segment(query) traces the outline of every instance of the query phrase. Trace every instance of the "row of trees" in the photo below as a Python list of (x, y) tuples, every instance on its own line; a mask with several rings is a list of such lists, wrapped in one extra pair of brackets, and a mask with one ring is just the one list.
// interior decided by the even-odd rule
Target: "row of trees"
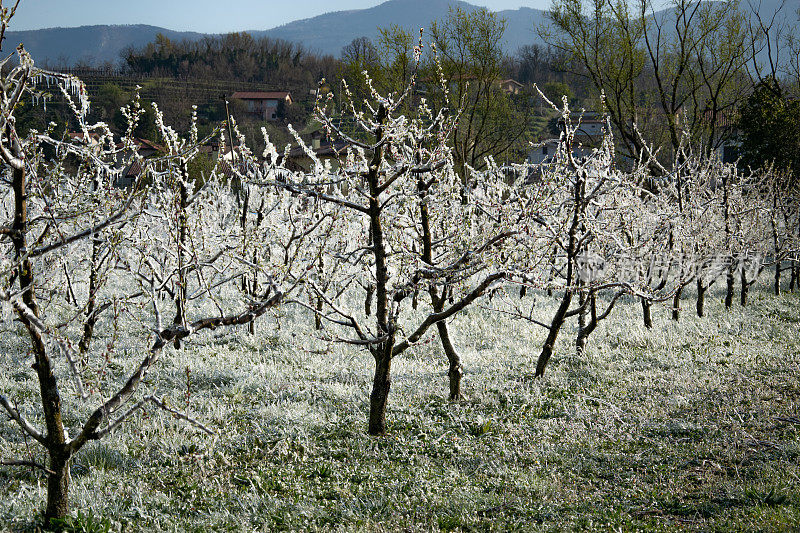
[[(133, 133), (146, 116), (137, 98), (123, 107), (127, 125), (120, 150), (105, 123), (88, 124), (86, 90), (78, 79), (38, 69), (23, 48), (18, 49), (19, 65), (4, 73), (0, 101), (0, 156), (3, 160), (0, 299), (9, 311), (4, 327), (11, 333), (21, 323), (25, 349), (3, 355), (3, 367), (35, 374), (40, 393), (38, 400), (0, 396), (0, 405), (20, 432), (20, 454), (29, 438), (46, 450), (47, 465), (25, 458), (2, 458), (5, 465), (39, 467), (48, 477), (46, 519), (63, 517), (68, 511), (69, 464), (86, 443), (106, 436), (150, 406), (164, 409), (207, 432), (213, 429), (170, 406), (156, 380), (145, 380), (164, 350), (180, 349), (185, 342), (202, 342), (205, 332), (239, 334), (274, 306), (299, 305), (315, 316), (323, 335), (368, 352), (375, 361), (367, 431), (375, 436), (385, 433), (393, 359), (433, 335), (439, 338), (447, 361), (450, 399), (461, 398), (462, 363), (450, 334), (448, 320), (497, 289), (513, 286), (524, 294), (553, 292), (559, 305), (546, 321), (529, 313), (530, 299), (493, 298), (498, 311), (538, 323), (546, 332), (536, 372), (543, 376), (567, 322), (577, 320), (576, 348), (583, 351), (591, 334), (623, 298), (640, 299), (645, 323), (651, 327), (650, 305), (671, 299), (690, 282), (706, 288), (717, 280), (726, 279), (731, 306), (735, 277), (742, 282), (742, 301), (761, 268), (771, 263), (779, 272), (791, 260), (795, 285), (799, 230), (797, 196), (770, 174), (744, 174), (683, 144), (671, 167), (660, 164), (651, 148), (633, 170), (619, 166), (608, 130), (600, 149), (578, 159), (571, 150), (580, 124), (566, 103), (552, 108), (561, 115), (561, 142), (551, 165), (500, 167), (489, 157), (476, 169), (450, 142), (470, 111), (454, 98), (442, 65), (428, 83), (443, 95), (440, 105), (413, 99), (423, 47), (421, 39), (411, 50), (412, 66), (407, 87), (386, 96), (367, 78), (367, 99), (348, 103), (358, 134), (343, 130), (332, 112), (333, 94), (318, 98), (315, 115), (330, 137), (345, 141), (348, 147), (335, 164), (319, 160), (297, 135), (312, 161), (311, 172), (289, 171), (283, 155), (265, 134), (263, 153), (255, 154), (232, 123), (235, 160), (221, 160), (200, 180), (191, 180), (189, 170), (205, 140), (199, 137), (195, 115), (185, 136), (167, 125), (157, 105), (152, 107), (153, 121), (168, 152), (161, 158), (144, 160), (134, 150)], [(19, 134), (14, 119), (18, 102), (45, 85), (60, 90), (86, 139), (97, 133), (98, 144), (61, 137), (48, 130)], [(141, 179), (127, 190), (115, 187), (121, 157), (142, 166)], [(125, 377), (106, 371), (119, 356), (137, 359)], [(34, 366), (27, 365), (24, 353), (33, 354)]]
[[(668, 165), (681, 151), (687, 133), (699, 155), (721, 152), (729, 162), (741, 156), (741, 167), (764, 168), (772, 164), (781, 170), (795, 169), (799, 144), (793, 136), (778, 134), (794, 121), (795, 101), (800, 86), (797, 64), (798, 43), (791, 5), (783, 3), (775, 13), (768, 14), (756, 3), (673, 1), (665, 8), (650, 1), (557, 0), (549, 11), (549, 22), (537, 30), (548, 46), (524, 46), (514, 58), (503, 55), (501, 44), (506, 22), (487, 10), (465, 11), (453, 8), (445, 19), (430, 23), (431, 48), (420, 66), (417, 89), (435, 109), (449, 96), (463, 105), (463, 119), (451, 141), (458, 164), (481, 168), (487, 154), (504, 161), (523, 161), (530, 141), (552, 133), (543, 131), (540, 116), (550, 120), (553, 111), (538, 109), (529, 90), (517, 96), (500, 92), (497, 81), (511, 75), (526, 83), (535, 83), (554, 102), (566, 94), (573, 106), (577, 99), (584, 107), (610, 115), (619, 156), (635, 162), (648, 154), (644, 138), (660, 147), (650, 171), (659, 172), (659, 164)], [(361, 72), (366, 71), (374, 86), (386, 93), (401, 91), (411, 78), (415, 36), (396, 26), (384, 27), (376, 44), (362, 37), (343, 48), (341, 76), (359, 100), (371, 93)], [(437, 78), (440, 65), (448, 82), (449, 95), (442, 94), (429, 81)]]
[(760, 12), (760, 3), (718, 2), (698, 2), (687, 0), (674, 0), (666, 9), (651, 0), (555, 0), (549, 13), (550, 25), (540, 30), (542, 36), (564, 59), (564, 68), (590, 82), (598, 98), (602, 95), (623, 155), (636, 161), (648, 151), (640, 133), (661, 147), (662, 163), (680, 153), (684, 131), (689, 133), (697, 150), (707, 155), (726, 145), (736, 144), (742, 135), (756, 141), (745, 143), (746, 162), (763, 165), (777, 161), (774, 152), (758, 152), (758, 140), (764, 136), (758, 118), (742, 119), (740, 112), (756, 88), (758, 95), (748, 105), (751, 111), (758, 105), (770, 115), (777, 110), (763, 105), (768, 93), (777, 98), (797, 94), (800, 84), (796, 69), (798, 44), (792, 24), (794, 6), (784, 3), (769, 18)]

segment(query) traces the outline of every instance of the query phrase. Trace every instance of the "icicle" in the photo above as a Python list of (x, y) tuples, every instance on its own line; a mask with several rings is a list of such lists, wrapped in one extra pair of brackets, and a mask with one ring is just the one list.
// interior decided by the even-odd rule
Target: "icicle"
[(193, 105), (192, 108), (191, 124), (190, 137), (190, 141), (192, 144), (196, 144), (198, 140), (197, 118), (197, 105)]

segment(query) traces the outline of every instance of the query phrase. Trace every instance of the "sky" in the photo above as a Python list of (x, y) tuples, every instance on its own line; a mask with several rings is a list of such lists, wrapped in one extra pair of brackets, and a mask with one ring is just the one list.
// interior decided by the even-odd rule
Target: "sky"
[[(219, 33), (247, 30), (265, 30), (299, 19), (304, 19), (332, 11), (367, 8), (380, 4), (383, 0), (162, 0), (22, 0), (10, 28), (14, 30), (25, 30), (59, 26), (66, 27), (101, 24), (147, 24), (180, 31), (195, 31), (205, 33)], [(526, 7), (545, 9), (549, 6), (551, 0), (466, 0), (472, 4), (499, 10)]]

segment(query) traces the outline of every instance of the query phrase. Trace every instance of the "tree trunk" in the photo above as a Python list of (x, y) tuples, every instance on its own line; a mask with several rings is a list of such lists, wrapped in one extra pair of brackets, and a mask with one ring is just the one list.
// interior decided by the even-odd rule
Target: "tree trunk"
[(68, 502), (69, 476), (69, 455), (67, 452), (51, 450), (49, 469), (53, 472), (48, 474), (47, 491), (47, 501), (44, 516), (47, 522), (53, 518), (63, 518), (67, 516), (69, 507)]
[(535, 377), (542, 377), (546, 367), (553, 352), (554, 345), (557, 339), (560, 329), (564, 322), (571, 301), (572, 295), (568, 287), (565, 292), (562, 302), (552, 320), (547, 337), (537, 362)]
[[(184, 325), (186, 322), (185, 309), (187, 294), (187, 278), (185, 268), (185, 252), (188, 230), (187, 213), (189, 194), (186, 184), (188, 180), (188, 172), (185, 160), (180, 162), (181, 179), (179, 185), (179, 197), (178, 230), (176, 248), (178, 263), (177, 278), (177, 286), (175, 292), (175, 297), (176, 313), (172, 324), (179, 325)], [(179, 350), (181, 346), (180, 339), (176, 338), (174, 341), (174, 347)], [(246, 287), (246, 281), (244, 278), (242, 281), (244, 287)]]
[[(251, 289), (251, 293), (254, 298), (257, 293), (258, 289), (258, 270), (254, 269)], [(249, 322), (248, 327), (248, 333), (251, 335), (255, 335), (255, 318)], [(254, 251), (252, 259), (253, 264), (257, 264), (258, 259)]]
[(375, 357), (376, 365), (372, 391), (370, 397), (370, 408), (368, 433), (371, 435), (384, 435), (386, 431), (385, 415), (388, 396), (390, 390), (391, 382), (390, 372), (391, 368), (391, 354), (392, 346), (387, 348), (382, 348), (379, 354)]
[(797, 264), (793, 261), (791, 268), (789, 290), (793, 293), (798, 282), (798, 271), (799, 269)]
[(775, 268), (774, 285), (774, 292), (776, 296), (780, 296), (781, 292), (781, 261), (777, 260)]
[(98, 288), (98, 279), (99, 275), (98, 271), (100, 267), (98, 263), (99, 259), (99, 247), (98, 236), (93, 236), (92, 241), (91, 266), (89, 284), (89, 292), (86, 313), (87, 318), (84, 324), (84, 329), (83, 334), (79, 342), (79, 352), (82, 357), (88, 352), (93, 336), (94, 328), (97, 321), (96, 312), (96, 299)]
[(680, 302), (682, 294), (682, 287), (678, 287), (673, 298), (672, 314), (671, 316), (673, 321), (678, 321), (680, 317)]
[(726, 287), (725, 304), (725, 309), (731, 309), (732, 307), (734, 292), (734, 277), (732, 268), (729, 268), (726, 279), (727, 281)]
[(553, 281), (555, 272), (556, 256), (558, 248), (554, 245), (552, 253), (550, 257), (550, 267), (548, 272), (547, 285), (548, 285), (547, 294), (548, 298), (553, 296), (553, 291), (549, 284)]
[(537, 362), (535, 377), (542, 377), (544, 373), (547, 364), (553, 353), (553, 344), (557, 335), (553, 335), (553, 330), (551, 329), (547, 339), (543, 347)]
[[(255, 268), (251, 276), (253, 276), (250, 294), (256, 297), (258, 290), (258, 272)], [(255, 335), (255, 318), (249, 322), (248, 327), (248, 331), (250, 335)], [(253, 264), (257, 264), (258, 259), (254, 251), (252, 258)]]
[[(725, 224), (725, 241), (726, 249), (730, 250), (732, 243), (732, 231), (730, 226), (729, 203), (729, 179), (723, 176), (723, 213)], [(725, 308), (728, 310), (732, 308), (734, 292), (734, 270), (737, 259), (736, 255), (732, 255), (728, 258), (730, 262), (727, 269), (726, 282)]]
[(79, 343), (79, 352), (81, 356), (84, 356), (89, 350), (97, 318), (94, 309), (94, 305), (91, 305), (91, 312), (88, 308), (89, 315), (84, 325), (84, 331), (81, 339)]
[(704, 303), (705, 293), (707, 289), (699, 279), (697, 282), (697, 299), (696, 308), (697, 314), (700, 318), (704, 317)]
[(370, 408), (368, 430), (369, 435), (382, 435), (386, 433), (385, 413), (391, 382), (390, 376), (392, 353), (394, 347), (395, 325), (391, 322), (389, 304), (389, 270), (386, 263), (387, 254), (383, 239), (382, 222), (382, 206), (380, 196), (378, 171), (383, 160), (383, 126), (387, 117), (387, 108), (382, 103), (376, 117), (379, 125), (375, 134), (377, 145), (370, 162), (370, 170), (367, 176), (370, 194), (368, 214), (369, 218), (375, 279), (375, 315), (377, 336), (387, 335), (386, 340), (380, 344), (371, 348), (376, 364), (372, 392), (370, 396)]
[(745, 307), (747, 303), (748, 290), (749, 286), (745, 269), (743, 268), (741, 269), (740, 278), (741, 287), (740, 298), (740, 303), (742, 307)]
[(324, 304), (323, 300), (321, 296), (317, 296), (316, 301), (315, 310), (316, 308), (316, 313), (314, 314), (315, 320), (315, 330), (322, 330), (322, 318), (321, 314), (323, 309), (323, 304)]
[[(586, 323), (588, 311), (586, 308), (587, 295), (583, 292), (580, 292), (578, 304), (580, 309), (581, 309), (578, 315), (578, 330), (581, 331), (586, 327)], [(576, 284), (580, 287), (580, 281)]]
[[(596, 296), (594, 292), (580, 299), (585, 302), (588, 297), (589, 301), (588, 310), (584, 310), (580, 315), (578, 333), (576, 339), (576, 352), (579, 356), (584, 353), (588, 342), (588, 337), (594, 330), (598, 323), (598, 319), (596, 305)], [(588, 314), (590, 318), (587, 324), (586, 318)]]
[(461, 387), (461, 381), (463, 374), (463, 369), (459, 355), (455, 349), (450, 339), (446, 321), (441, 321), (437, 323), (438, 333), (444, 350), (449, 362), (449, 369), (448, 373), (450, 393), (449, 399), (453, 401), (458, 400), (462, 398)]
[(564, 294), (560, 305), (552, 319), (544, 345), (537, 362), (535, 377), (542, 377), (553, 351), (560, 329), (564, 323), (571, 303), (573, 292), (573, 265), (578, 252), (576, 235), (580, 222), (583, 209), (583, 184), (578, 173), (574, 189), (575, 199), (572, 216), (572, 222), (568, 233), (569, 237), (566, 252), (566, 270)]
[(648, 329), (652, 329), (653, 327), (652, 319), (651, 314), (651, 305), (652, 305), (650, 301), (643, 297), (642, 296), (641, 301), (643, 316), (643, 320), (644, 326)]
[(366, 292), (364, 308), (365, 308), (365, 316), (371, 316), (371, 305), (373, 296), (375, 289), (374, 285), (370, 284), (367, 288)]
[[(39, 330), (35, 328), (24, 314), (18, 313), (19, 320), (26, 326), (30, 339), (34, 360), (32, 367), (37, 374), (38, 379), (46, 432), (47, 447), (50, 458), (50, 468), (54, 473), (48, 479), (48, 501), (45, 513), (46, 519), (66, 516), (68, 509), (68, 473), (69, 450), (67, 446), (62, 417), (62, 405), (57, 382), (46, 347)], [(36, 296), (32, 261), (26, 256), (27, 249), (26, 236), (28, 232), (27, 196), (27, 176), (24, 169), (14, 169), (13, 182), (15, 213), (12, 227), (15, 231), (11, 238), (15, 251), (15, 259), (19, 260), (18, 277), (23, 301), (34, 316), (39, 317), (39, 308)], [(24, 157), (23, 153), (17, 156)]]
[[(443, 349), (448, 359), (449, 367), (448, 373), (450, 390), (449, 399), (453, 401), (461, 399), (461, 381), (463, 374), (463, 369), (460, 358), (450, 339), (446, 321), (440, 321), (436, 323), (439, 336)], [(427, 204), (423, 202), (420, 207), (420, 217), (422, 228), (422, 260), (428, 264), (433, 265), (433, 244), (434, 240), (430, 225), (430, 217)], [(448, 286), (443, 287), (441, 295), (435, 285), (431, 284), (429, 288), (429, 293), (433, 310), (436, 313), (442, 312), (446, 295), (448, 291)], [(418, 182), (418, 192), (423, 199), (427, 193), (427, 185), (421, 178)], [(414, 307), (416, 310), (416, 291), (414, 291)], [(490, 299), (494, 293), (490, 292)]]
[(579, 355), (583, 354), (585, 350), (587, 342), (587, 335), (583, 328), (579, 328), (576, 339), (576, 353)]

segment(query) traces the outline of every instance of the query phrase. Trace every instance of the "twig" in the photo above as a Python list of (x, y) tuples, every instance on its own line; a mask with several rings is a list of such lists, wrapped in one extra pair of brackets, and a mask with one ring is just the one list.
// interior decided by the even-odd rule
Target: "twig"
[(208, 434), (213, 436), (217, 433), (210, 429), (198, 421), (183, 413), (169, 407), (165, 402), (154, 395), (149, 395), (138, 402), (115, 420), (111, 422), (104, 428), (96, 432), (96, 440), (100, 439), (112, 432), (127, 419), (136, 412), (140, 410), (148, 403), (152, 403), (158, 407), (170, 413), (175, 417), (186, 421)]
[(21, 460), (4, 460), (0, 460), (0, 465), (7, 466), (31, 467), (39, 469), (50, 475), (55, 475), (55, 472), (40, 464), (33, 461)]

